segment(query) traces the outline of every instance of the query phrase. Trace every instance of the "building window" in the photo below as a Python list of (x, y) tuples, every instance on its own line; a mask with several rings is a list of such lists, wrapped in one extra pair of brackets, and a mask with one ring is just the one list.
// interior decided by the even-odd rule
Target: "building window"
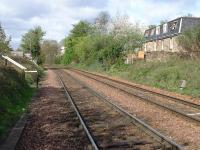
[(166, 23), (164, 24), (163, 25), (163, 33), (167, 33), (167, 23)]
[(171, 30), (175, 30), (177, 26), (177, 23), (179, 22), (175, 21), (174, 21), (170, 27)]
[(157, 26), (156, 29), (156, 35), (159, 35), (160, 33), (160, 26)]
[(170, 44), (169, 42), (170, 46), (169, 45), (171, 51), (173, 48), (173, 38), (170, 38)]

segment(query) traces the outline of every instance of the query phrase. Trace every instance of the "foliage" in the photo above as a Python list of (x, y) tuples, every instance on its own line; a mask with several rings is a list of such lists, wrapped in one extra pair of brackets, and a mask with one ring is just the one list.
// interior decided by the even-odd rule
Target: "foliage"
[(95, 24), (94, 25), (97, 32), (102, 33), (107, 33), (108, 29), (108, 24), (110, 20), (110, 16), (108, 12), (104, 11), (100, 12), (99, 14), (95, 19)]
[(160, 23), (162, 25), (168, 22), (168, 20), (161, 20)]
[(10, 36), (8, 39), (3, 28), (0, 23), (0, 53), (8, 53), (11, 49), (9, 45), (9, 44), (11, 40)]
[(153, 25), (149, 25), (148, 28), (150, 29), (151, 28), (155, 28), (157, 26), (155, 25), (151, 24)]
[(198, 24), (198, 25), (185, 31), (182, 35), (178, 37), (178, 43), (183, 49), (185, 51), (189, 52), (200, 51), (200, 24)]
[(0, 67), (0, 115), (0, 142), (5, 138), (9, 130), (17, 120), (20, 116), (26, 109), (27, 104), (29, 101), (33, 93), (33, 89), (29, 87), (29, 86), (26, 81), (22, 79), (20, 74), (11, 68), (8, 68)]
[[(63, 56), (61, 55), (57, 55), (55, 59), (55, 64), (61, 64), (63, 59)], [(65, 64), (64, 62), (63, 64)]]
[(89, 33), (92, 29), (92, 28), (89, 23), (84, 21), (80, 21), (78, 24), (74, 25), (74, 28), (70, 31), (70, 35), (66, 38), (64, 43), (65, 47), (65, 52), (62, 60), (61, 63), (66, 64), (68, 64), (72, 62), (73, 61), (78, 61), (78, 59), (76, 55), (78, 53), (75, 53), (75, 48), (74, 50), (75, 45), (79, 43), (81, 39), (82, 38), (88, 35)]
[(70, 35), (71, 38), (76, 38), (80, 37), (85, 36), (89, 33), (90, 29), (90, 24), (88, 22), (84, 21), (81, 21), (77, 24), (72, 26), (75, 27), (71, 30)]
[(39, 65), (40, 62), (41, 64), (40, 52), (41, 54), (41, 47), (40, 47), (42, 39), (45, 34), (45, 33), (40, 26), (38, 26), (34, 28), (29, 30), (29, 31), (22, 36), (21, 44), (21, 48), (22, 48), (24, 52), (30, 52), (34, 60), (35, 59)]
[(75, 44), (74, 45), (75, 40), (73, 38), (69, 37), (65, 39), (65, 44), (64, 42), (65, 47), (65, 51), (61, 61), (62, 64), (67, 64), (71, 63), (74, 55), (73, 52), (73, 47)]
[(65, 53), (62, 58), (61, 62), (65, 64), (69, 64), (72, 62), (79, 63), (83, 63), (89, 65), (95, 63), (100, 64), (106, 68), (107, 68), (116, 63), (123, 61), (126, 51), (133, 51), (137, 48), (141, 46), (143, 37), (141, 32), (139, 29), (138, 24), (132, 25), (128, 20), (127, 16), (118, 16), (112, 20), (107, 12), (101, 12), (95, 19), (94, 24), (82, 21), (75, 25), (74, 26), (69, 35), (65, 40)]
[(72, 49), (67, 49), (64, 54), (61, 61), (62, 64), (68, 64), (72, 62), (73, 53)]
[(45, 40), (41, 45), (41, 58), (43, 59), (42, 62), (46, 64), (54, 64), (55, 62), (56, 57), (58, 53), (59, 47), (59, 43), (58, 45), (57, 41), (53, 40)]

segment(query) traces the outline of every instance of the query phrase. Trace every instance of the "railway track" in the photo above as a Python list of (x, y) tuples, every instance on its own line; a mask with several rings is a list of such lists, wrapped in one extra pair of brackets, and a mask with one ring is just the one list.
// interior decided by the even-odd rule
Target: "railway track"
[(126, 111), (113, 103), (104, 96), (99, 94), (86, 85), (81, 81), (79, 81), (70, 75), (66, 73), (57, 72), (61, 85), (62, 85), (67, 96), (75, 110), (78, 117), (94, 149), (182, 149), (182, 147), (174, 142), (151, 127), (136, 117), (130, 114)]
[(199, 124), (200, 122), (200, 105), (187, 101), (186, 100), (160, 93), (156, 92), (140, 87), (120, 81), (116, 80), (103, 76), (92, 73), (85, 71), (72, 68), (70, 68), (70, 70), (86, 77), (91, 79), (109, 86), (110, 87), (115, 88), (121, 91), (131, 95), (138, 98), (143, 101), (153, 104), (170, 111), (179, 115), (187, 119), (194, 121), (194, 122)]

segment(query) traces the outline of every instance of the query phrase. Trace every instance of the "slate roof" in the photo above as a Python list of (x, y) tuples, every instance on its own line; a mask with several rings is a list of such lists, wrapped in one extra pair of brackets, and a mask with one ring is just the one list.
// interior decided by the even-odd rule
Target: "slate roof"
[(159, 39), (162, 39), (172, 37), (182, 33), (184, 31), (200, 23), (200, 18), (194, 17), (181, 17), (170, 21), (162, 25), (156, 26), (156, 27), (145, 30), (144, 37), (145, 37), (145, 42)]

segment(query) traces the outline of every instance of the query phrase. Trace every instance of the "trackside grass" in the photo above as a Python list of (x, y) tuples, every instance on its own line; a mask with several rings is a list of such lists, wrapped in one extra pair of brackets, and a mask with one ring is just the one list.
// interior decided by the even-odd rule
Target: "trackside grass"
[[(136, 61), (132, 64), (128, 65), (122, 64), (116, 64), (107, 69), (105, 69), (100, 65), (97, 63), (88, 66), (80, 64), (76, 64), (72, 65), (81, 69), (85, 69), (91, 71), (95, 71), (101, 73), (102, 73), (113, 76), (117, 76), (130, 81), (155, 87), (168, 90), (169, 91), (176, 92), (184, 94), (193, 96), (194, 97), (200, 97), (200, 61), (199, 59), (193, 60), (189, 59), (185, 59), (175, 58), (175, 57), (163, 62), (159, 62), (161, 61), (154, 62)], [(181, 80), (186, 80), (186, 86), (181, 92), (180, 88), (180, 84)]]

